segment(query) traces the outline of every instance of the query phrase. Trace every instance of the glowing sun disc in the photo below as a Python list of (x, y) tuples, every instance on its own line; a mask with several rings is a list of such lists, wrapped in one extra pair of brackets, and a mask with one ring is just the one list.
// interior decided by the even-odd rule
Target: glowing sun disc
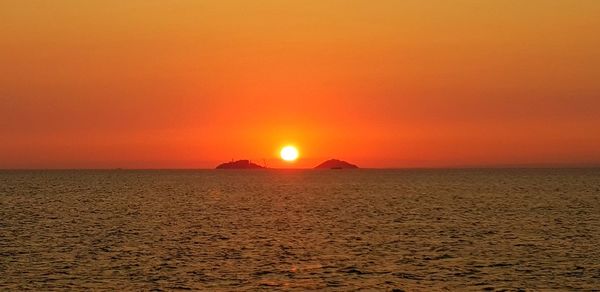
[(299, 155), (297, 148), (293, 146), (286, 146), (281, 149), (280, 154), (281, 158), (286, 161), (293, 161), (297, 159)]

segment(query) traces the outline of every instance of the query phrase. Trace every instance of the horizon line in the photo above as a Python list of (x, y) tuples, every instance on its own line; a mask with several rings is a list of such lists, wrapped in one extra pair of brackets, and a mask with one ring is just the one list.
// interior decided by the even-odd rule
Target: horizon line
[[(499, 170), (504, 169), (593, 169), (600, 168), (600, 164), (565, 164), (563, 165), (509, 165), (473, 166), (438, 166), (416, 167), (362, 167), (350, 169), (341, 169), (344, 170), (425, 170), (467, 170), (488, 169), (492, 170), (497, 169)], [(328, 169), (316, 169), (313, 167), (308, 168), (304, 167), (292, 168), (278, 168), (270, 167), (255, 169), (221, 169), (201, 167), (159, 168), (154, 168), (150, 167), (146, 168), (109, 167), (100, 167), (96, 168), (92, 167), (72, 168), (67, 167), (63, 168), (57, 167), (59, 168), (0, 168), (0, 171), (75, 171), (98, 170), (108, 171), (121, 170), (125, 171), (146, 170), (213, 170), (224, 171), (239, 170), (250, 171), (273, 170), (330, 170)]]

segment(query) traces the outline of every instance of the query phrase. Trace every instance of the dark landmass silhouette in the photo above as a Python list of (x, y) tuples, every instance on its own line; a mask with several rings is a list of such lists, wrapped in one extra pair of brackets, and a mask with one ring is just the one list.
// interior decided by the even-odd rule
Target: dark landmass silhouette
[(248, 160), (237, 160), (239, 161), (235, 161), (224, 163), (223, 163), (217, 166), (216, 169), (265, 169), (265, 167), (256, 164), (251, 162)]
[(335, 159), (331, 159), (322, 163), (315, 167), (315, 169), (353, 169), (358, 168), (358, 166), (347, 162), (345, 161)]

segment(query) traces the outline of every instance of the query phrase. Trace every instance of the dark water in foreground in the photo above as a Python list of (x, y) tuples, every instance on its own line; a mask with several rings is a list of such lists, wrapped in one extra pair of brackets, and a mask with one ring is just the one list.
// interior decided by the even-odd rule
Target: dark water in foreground
[(600, 288), (600, 170), (371, 170), (313, 171), (0, 171), (0, 290), (126, 289), (131, 290), (220, 290), (325, 289), (345, 291), (359, 288), (389, 290), (397, 288), (409, 291), (523, 289), (591, 290)]

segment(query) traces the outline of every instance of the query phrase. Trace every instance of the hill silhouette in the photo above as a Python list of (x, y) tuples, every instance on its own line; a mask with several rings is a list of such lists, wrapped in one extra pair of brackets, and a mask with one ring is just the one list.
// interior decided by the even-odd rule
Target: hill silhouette
[(265, 167), (256, 164), (251, 162), (248, 160), (237, 160), (239, 161), (235, 161), (224, 163), (223, 163), (217, 166), (216, 169), (264, 169)]
[(359, 168), (358, 166), (341, 160), (335, 159), (331, 159), (322, 163), (315, 167), (315, 169), (352, 169)]

